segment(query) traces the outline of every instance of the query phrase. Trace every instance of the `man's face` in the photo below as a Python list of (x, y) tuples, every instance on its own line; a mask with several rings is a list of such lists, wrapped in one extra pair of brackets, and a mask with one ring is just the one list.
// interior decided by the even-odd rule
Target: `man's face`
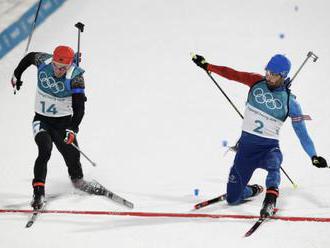
[(52, 61), (52, 66), (54, 71), (55, 77), (59, 78), (64, 76), (70, 67), (72, 65), (57, 63), (59, 62)]
[(267, 71), (266, 70), (266, 74), (265, 78), (266, 76), (267, 85), (272, 89), (276, 88), (282, 85), (284, 81), (284, 78), (281, 77), (281, 75), (272, 73), (273, 72)]

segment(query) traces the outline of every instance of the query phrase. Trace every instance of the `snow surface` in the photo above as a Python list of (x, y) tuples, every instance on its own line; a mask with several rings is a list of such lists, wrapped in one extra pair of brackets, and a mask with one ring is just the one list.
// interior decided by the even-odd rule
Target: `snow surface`
[[(150, 1), (70, 0), (34, 33), (30, 50), (51, 52), (57, 44), (67, 44), (76, 47), (77, 31), (73, 25), (80, 20), (87, 25), (81, 37), (83, 59), (81, 66), (86, 69), (85, 75), (88, 100), (79, 138), (80, 148), (98, 164), (95, 169), (82, 157), (85, 178), (97, 180), (135, 203), (135, 211), (190, 213), (194, 203), (224, 193), (228, 172), (235, 154), (229, 153), (224, 157), (225, 149), (222, 145), (224, 140), (234, 145), (240, 134), (241, 120), (204, 72), (191, 62), (190, 51), (204, 55), (210, 63), (230, 66), (240, 70), (264, 73), (264, 67), (270, 57), (276, 53), (284, 53), (291, 59), (293, 66), (291, 76), (299, 67), (310, 49), (320, 57), (316, 64), (309, 60), (291, 87), (305, 111), (314, 119), (306, 124), (319, 154), (329, 159), (330, 136), (329, 93), (330, 44), (329, 13), (330, 2), (325, 0), (229, 1), (212, 0)], [(43, 214), (31, 229), (24, 229), (28, 214), (0, 214), (0, 247), (144, 247), (270, 247), (329, 247), (329, 223), (294, 222), (274, 221), (264, 224), (251, 238), (242, 238), (255, 220), (158, 218)], [(32, 194), (31, 182), (37, 149), (33, 140), (31, 124), (33, 116), (36, 70), (33, 66), (24, 73), (22, 90), (15, 96), (9, 82), (13, 71), (21, 57), (26, 43), (24, 42), (0, 61), (0, 97), (1, 101), (0, 122), (0, 141), (1, 153), (0, 208), (28, 209)], [(288, 120), (281, 133), (281, 145), (284, 156), (283, 167), (298, 185), (296, 191), (283, 174), (279, 201), (280, 215), (290, 216), (330, 217), (330, 170), (313, 168), (308, 156), (303, 151)], [(49, 163), (46, 190), (48, 195), (62, 193), (62, 197), (49, 202), (48, 209), (122, 211), (128, 210), (101, 197), (81, 195), (73, 190), (62, 158), (55, 148)], [(263, 199), (262, 195), (244, 204), (232, 207), (222, 203), (197, 212), (214, 214), (258, 214)], [(216, 79), (242, 112), (248, 88), (221, 78), (215, 75)], [(257, 170), (250, 182), (264, 184), (265, 171)], [(200, 190), (199, 196), (192, 195), (195, 188)]]

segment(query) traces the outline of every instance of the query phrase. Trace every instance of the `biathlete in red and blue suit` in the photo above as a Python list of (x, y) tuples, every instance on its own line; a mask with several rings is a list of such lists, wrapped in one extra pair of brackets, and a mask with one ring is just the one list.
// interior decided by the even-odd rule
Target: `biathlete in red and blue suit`
[(308, 134), (305, 123), (310, 117), (303, 114), (300, 105), (297, 101), (295, 96), (290, 92), (290, 79), (288, 76), (291, 66), (289, 59), (283, 55), (277, 54), (271, 58), (265, 68), (266, 71), (265, 76), (258, 74), (238, 71), (228, 67), (215, 65), (207, 63), (203, 56), (195, 55), (193, 61), (199, 66), (209, 72), (213, 72), (227, 79), (232, 80), (247, 85), (250, 89), (247, 98), (242, 129), (242, 133), (238, 143), (238, 149), (232, 166), (229, 175), (227, 186), (227, 202), (232, 205), (241, 203), (247, 198), (257, 195), (263, 191), (263, 187), (257, 184), (249, 185), (248, 184), (254, 172), (258, 167), (267, 171), (266, 184), (266, 194), (260, 214), (263, 218), (273, 215), (276, 204), (276, 200), (279, 194), (280, 178), (280, 171), (282, 160), (282, 153), (279, 146), (279, 136), (280, 130), (287, 117), (291, 118), (293, 128), (300, 141), (301, 145), (312, 161), (313, 165), (319, 168), (327, 167), (327, 161), (322, 157), (317, 155), (313, 142)]

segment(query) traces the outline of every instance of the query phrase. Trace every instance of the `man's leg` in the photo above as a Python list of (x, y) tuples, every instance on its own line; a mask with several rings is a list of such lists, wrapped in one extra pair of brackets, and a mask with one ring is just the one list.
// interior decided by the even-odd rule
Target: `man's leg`
[(232, 205), (241, 203), (245, 199), (253, 195), (253, 191), (251, 187), (247, 185), (255, 169), (251, 164), (255, 161), (246, 159), (249, 152), (249, 148), (241, 144), (235, 157), (234, 164), (231, 169), (229, 175), (227, 185), (227, 202)]
[[(83, 174), (81, 165), (80, 160), (80, 152), (75, 148), (71, 145), (69, 145), (64, 142), (65, 132), (61, 133), (61, 134), (56, 136), (56, 140), (54, 142), (64, 159), (68, 168), (68, 172), (74, 187), (90, 194), (101, 195), (105, 195), (106, 189), (102, 186), (95, 182), (88, 182), (83, 179)], [(74, 143), (77, 147), (78, 145), (77, 140), (75, 140)]]
[(41, 122), (37, 121), (33, 123), (33, 129), (35, 136), (35, 141), (38, 147), (38, 156), (35, 161), (34, 170), (34, 178), (32, 182), (33, 188), (33, 199), (31, 205), (34, 208), (40, 209), (44, 203), (45, 189), (45, 183), (47, 172), (47, 164), (50, 158), (52, 149), (52, 141), (51, 137), (48, 132), (44, 129), (40, 128)]
[[(75, 148), (71, 145), (69, 145), (64, 142), (65, 134), (65, 130), (55, 130), (52, 132), (57, 132), (52, 135), (54, 140), (54, 142), (57, 148), (62, 155), (65, 161), (66, 165), (68, 169), (68, 173), (72, 181), (78, 180), (83, 178), (83, 173), (80, 161), (80, 152)], [(76, 141), (75, 139), (74, 144), (78, 146), (77, 139)]]
[(280, 167), (283, 159), (282, 154), (279, 148), (280, 147), (274, 147), (266, 154), (264, 162), (264, 166), (263, 168), (267, 170), (268, 173), (266, 179), (266, 188), (267, 186), (266, 194), (265, 198), (263, 202), (263, 206), (260, 212), (261, 217), (267, 217), (273, 215), (276, 205), (277, 197), (279, 196), (280, 174)]
[(251, 185), (247, 185), (259, 163), (262, 154), (260, 149), (252, 144), (248, 143), (240, 142), (238, 148), (235, 158), (234, 163), (230, 171), (227, 186), (227, 202), (230, 204), (239, 204), (247, 198), (255, 196), (259, 194), (263, 191), (263, 187), (257, 184)]

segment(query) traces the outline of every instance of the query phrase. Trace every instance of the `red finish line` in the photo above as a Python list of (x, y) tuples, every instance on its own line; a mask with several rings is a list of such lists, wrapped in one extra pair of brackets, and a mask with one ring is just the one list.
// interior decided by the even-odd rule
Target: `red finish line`
[[(241, 219), (258, 219), (260, 216), (250, 215), (223, 214), (214, 214), (192, 213), (177, 213), (155, 212), (127, 212), (105, 211), (92, 211), (70, 210), (45, 210), (40, 213), (47, 214), (60, 214), (83, 215), (101, 215), (122, 216), (145, 217), (161, 217), (184, 218), (218, 218)], [(271, 219), (286, 221), (291, 221), (322, 222), (330, 222), (330, 218), (320, 217), (306, 217), (284, 216), (272, 216)], [(0, 213), (33, 213), (33, 210), (5, 209), (0, 209)]]

